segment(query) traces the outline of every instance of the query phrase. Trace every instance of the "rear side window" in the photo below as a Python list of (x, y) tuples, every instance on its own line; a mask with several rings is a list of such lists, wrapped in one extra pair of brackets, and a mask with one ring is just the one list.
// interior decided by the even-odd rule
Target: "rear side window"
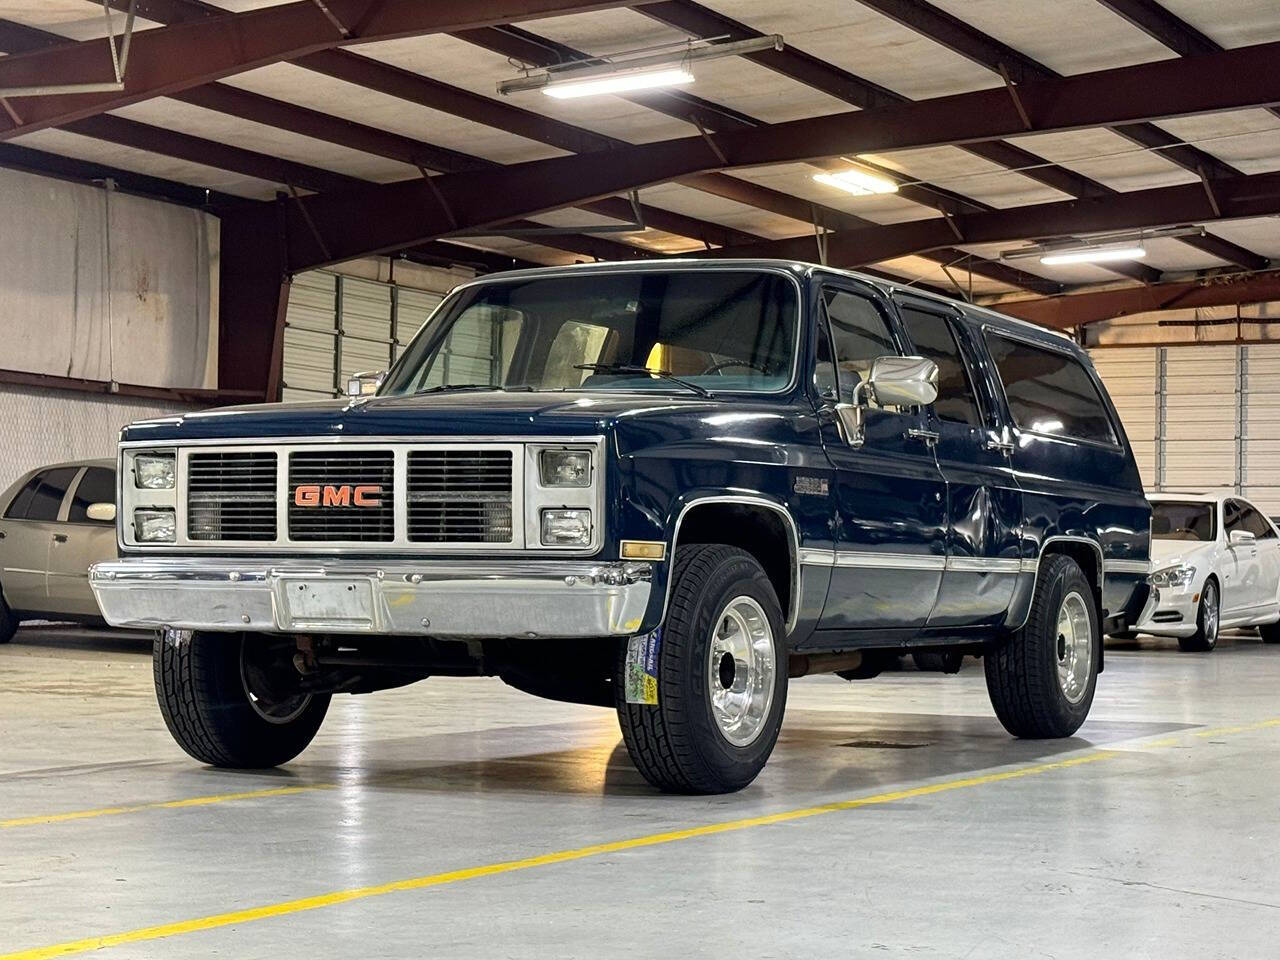
[(1035, 346), (988, 331), (984, 336), (1003, 383), (1012, 416), (1020, 428), (1044, 434), (1055, 435), (1096, 442), (1116, 443), (1117, 439), (1101, 395), (1081, 362), (1069, 354)]
[(57, 515), (68, 488), (78, 471), (78, 466), (43, 471), (31, 480), (16, 497), (6, 512), (6, 518), (46, 521), (57, 520)]
[(68, 521), (75, 523), (110, 523), (103, 521), (90, 519), (87, 514), (88, 507), (95, 503), (114, 503), (116, 494), (115, 470), (99, 467), (91, 467), (86, 470), (74, 494), (69, 508)]
[(939, 370), (937, 399), (933, 405), (935, 413), (942, 420), (978, 427), (981, 421), (970, 376), (951, 325), (945, 317), (930, 312), (917, 310), (900, 304), (900, 315), (916, 351), (920, 355), (935, 362)]

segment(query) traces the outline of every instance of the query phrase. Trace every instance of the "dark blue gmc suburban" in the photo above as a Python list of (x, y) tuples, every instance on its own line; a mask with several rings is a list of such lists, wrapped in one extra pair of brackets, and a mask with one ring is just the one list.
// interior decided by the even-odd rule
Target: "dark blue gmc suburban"
[(286, 763), (313, 739), (334, 693), (367, 693), (433, 676), (492, 675), (538, 696), (615, 707), (630, 756), (648, 780), (667, 791), (722, 792), (747, 786), (764, 766), (780, 731), (790, 678), (821, 672), (868, 679), (905, 651), (955, 665), (964, 654), (982, 656), (991, 701), (1001, 722), (1015, 737), (1069, 737), (1086, 719), (1103, 661), (1103, 635), (1134, 623), (1145, 600), (1150, 512), (1123, 428), (1085, 353), (1066, 337), (988, 311), (838, 270), (784, 262), (671, 261), (502, 273), (455, 289), (373, 390), (349, 400), (227, 409), (137, 423), (124, 430), (120, 454), (120, 559), (95, 566), (91, 582), (110, 623), (157, 628), (155, 676), (161, 710), (178, 744), (201, 762), (237, 768)]

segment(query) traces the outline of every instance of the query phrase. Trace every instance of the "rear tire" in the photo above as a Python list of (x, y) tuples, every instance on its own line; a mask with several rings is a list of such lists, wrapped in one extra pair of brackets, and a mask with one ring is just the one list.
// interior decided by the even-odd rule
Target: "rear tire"
[(1280, 643), (1280, 621), (1273, 623), (1260, 625), (1258, 629), (1261, 640), (1265, 644), (1276, 644)]
[(1042, 560), (1028, 618), (1022, 629), (983, 657), (990, 700), (1003, 727), (1015, 737), (1039, 739), (1068, 737), (1075, 733), (1087, 717), (1095, 692), (1101, 641), (1100, 623), (1092, 586), (1074, 559), (1057, 553)]
[(19, 626), (19, 622), (5, 602), (2, 595), (0, 595), (0, 644), (8, 643), (16, 633)]
[(656, 706), (625, 703), (627, 642), (621, 642), (614, 685), (618, 718), (630, 757), (646, 780), (663, 791), (709, 794), (737, 791), (754, 781), (776, 744), (785, 708), (788, 675), (783, 616), (774, 589), (757, 560), (740, 548), (719, 545), (692, 545), (676, 551), (671, 596), (658, 653)]
[(1211, 577), (1206, 582), (1201, 594), (1200, 602), (1197, 610), (1196, 633), (1188, 637), (1178, 638), (1179, 647), (1184, 652), (1210, 652), (1215, 648), (1218, 637), (1218, 626), (1220, 618), (1220, 608), (1217, 582)]
[(922, 672), (938, 672), (946, 674), (953, 674), (958, 673), (962, 665), (964, 657), (963, 653), (948, 651), (941, 652), (935, 651), (918, 651), (911, 654), (915, 667)]
[(330, 699), (329, 694), (305, 694), (296, 688), (298, 676), (290, 660), (266, 655), (270, 638), (251, 634), (225, 634), (167, 630), (158, 632), (153, 647), (153, 670), (158, 703), (167, 726), (177, 743), (195, 759), (214, 766), (232, 768), (269, 768), (295, 758), (311, 742), (326, 714)]

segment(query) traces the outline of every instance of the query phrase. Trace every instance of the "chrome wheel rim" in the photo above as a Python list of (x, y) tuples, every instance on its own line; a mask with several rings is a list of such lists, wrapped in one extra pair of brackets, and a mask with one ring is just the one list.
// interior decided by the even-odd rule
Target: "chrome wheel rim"
[(1072, 704), (1079, 703), (1085, 696), (1091, 675), (1094, 652), (1094, 640), (1087, 601), (1080, 593), (1073, 591), (1064, 597), (1060, 606), (1057, 624), (1057, 671), (1060, 687), (1065, 698)]
[(244, 692), (251, 707), (258, 716), (271, 724), (286, 724), (292, 722), (304, 712), (312, 700), (312, 694), (304, 693), (281, 697), (272, 693), (268, 675), (259, 665), (252, 662), (246, 654), (247, 644), (242, 640), (240, 662), (240, 675)]
[(739, 596), (728, 603), (714, 622), (707, 661), (707, 685), (712, 715), (719, 731), (726, 741), (737, 747), (746, 747), (756, 740), (764, 729), (772, 704), (777, 659), (772, 628), (763, 608), (751, 597)]
[(1202, 595), (1203, 617), (1203, 630), (1206, 641), (1211, 644), (1216, 642), (1219, 626), (1219, 612), (1214, 582), (1210, 580), (1206, 582)]

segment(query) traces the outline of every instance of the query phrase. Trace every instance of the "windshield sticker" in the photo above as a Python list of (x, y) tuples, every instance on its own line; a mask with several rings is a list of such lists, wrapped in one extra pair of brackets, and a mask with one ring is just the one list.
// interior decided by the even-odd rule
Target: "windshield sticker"
[(658, 705), (657, 669), (661, 642), (661, 627), (648, 635), (629, 638), (624, 673), (624, 685), (625, 701), (630, 704), (649, 705)]

